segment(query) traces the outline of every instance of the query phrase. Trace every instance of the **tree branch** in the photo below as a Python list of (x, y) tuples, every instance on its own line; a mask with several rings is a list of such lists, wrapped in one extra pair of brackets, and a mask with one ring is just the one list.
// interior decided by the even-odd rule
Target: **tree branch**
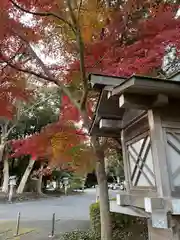
[(111, 0), (107, 0), (105, 1), (107, 8), (109, 8), (111, 7)]
[(79, 111), (81, 111), (81, 109), (80, 105), (74, 98), (71, 94), (68, 88), (63, 85), (60, 81), (55, 78), (54, 77), (49, 70), (45, 65), (44, 63), (38, 56), (32, 48), (29, 43), (24, 37), (20, 35), (16, 32), (14, 30), (14, 32), (27, 46), (29, 54), (36, 60), (38, 64), (44, 72), (46, 75), (46, 76), (42, 74), (38, 73), (35, 72), (30, 70), (21, 68), (12, 64), (7, 61), (6, 61), (10, 67), (11, 67), (19, 71), (29, 74), (33, 75), (40, 78), (51, 82), (57, 85), (62, 91), (70, 100)]
[[(18, 49), (14, 55), (10, 58), (9, 57), (8, 62), (12, 62), (12, 60), (14, 60), (18, 53), (21, 49), (23, 47), (23, 43)], [(7, 63), (6, 64), (1, 70), (2, 71), (6, 68), (8, 64), (7, 64), (8, 63), (4, 60), (3, 55), (0, 49), (0, 53), (3, 60), (3, 63)]]
[(28, 69), (24, 69), (17, 66), (13, 64), (8, 61), (7, 62), (4, 58), (4, 62), (8, 63), (7, 64), (7, 66), (9, 66), (14, 69), (20, 72), (24, 72), (22, 73), (33, 75), (41, 79), (48, 80), (52, 82), (53, 84), (54, 82), (54, 81), (50, 79), (46, 76), (40, 73), (37, 73)]
[(72, 8), (71, 1), (72, 0), (67, 0), (67, 4), (70, 14), (72, 21), (75, 26), (76, 30), (76, 35), (77, 43), (79, 48), (80, 62), (80, 70), (81, 78), (83, 85), (83, 95), (81, 99), (80, 109), (84, 111), (86, 108), (86, 104), (88, 96), (88, 80), (86, 76), (85, 64), (84, 57), (84, 43), (81, 34), (81, 30), (78, 22)]
[(71, 29), (75, 30), (74, 32), (76, 35), (77, 41), (78, 47), (79, 45), (80, 59), (80, 66), (81, 78), (83, 85), (84, 90), (83, 95), (81, 99), (80, 104), (74, 99), (70, 92), (59, 80), (54, 77), (45, 65), (43, 61), (40, 59), (32, 48), (27, 40), (22, 36), (21, 36), (16, 32), (15, 32), (26, 45), (27, 45), (29, 53), (36, 60), (38, 64), (41, 68), (44, 71), (45, 75), (43, 74), (37, 73), (28, 69), (24, 69), (14, 65), (10, 63), (8, 63), (11, 67), (19, 71), (26, 73), (31, 74), (42, 79), (49, 81), (55, 84), (60, 87), (62, 91), (78, 109), (86, 120), (87, 123), (88, 117), (86, 111), (85, 112), (88, 93), (88, 81), (86, 75), (84, 59), (84, 45), (81, 34), (80, 28), (75, 16), (71, 5), (70, 0), (67, 0), (67, 5), (69, 9), (71, 18), (74, 25), (73, 27), (72, 24), (68, 22), (64, 19), (57, 15), (53, 13), (43, 13), (33, 12), (25, 9), (20, 6), (13, 1), (15, 0), (10, 0), (11, 2), (14, 6), (22, 11), (39, 16), (53, 16), (57, 18), (58, 18), (64, 22), (69, 25), (70, 24)]
[(82, 0), (80, 0), (79, 7), (78, 5), (78, 10), (77, 19), (79, 23), (81, 10), (82, 4)]
[(24, 12), (30, 14), (37, 16), (47, 17), (50, 16), (54, 17), (58, 19), (66, 24), (72, 29), (75, 34), (76, 32), (72, 24), (62, 17), (56, 14), (57, 13), (49, 12), (36, 12), (30, 11), (26, 9), (25, 9), (17, 4), (14, 0), (10, 0), (10, 1), (15, 7)]
[[(17, 118), (15, 122), (11, 128), (9, 129), (5, 135), (5, 136), (6, 141), (8, 137), (11, 132), (17, 125), (22, 116), (20, 113), (20, 109), (19, 108), (19, 113)], [(51, 94), (51, 95), (41, 101), (38, 101), (40, 102), (34, 104), (24, 111), (23, 110), (23, 114), (28, 112), (32, 110), (32, 109), (40, 104), (41, 104), (46, 101), (50, 99), (51, 99), (51, 97), (55, 94)]]

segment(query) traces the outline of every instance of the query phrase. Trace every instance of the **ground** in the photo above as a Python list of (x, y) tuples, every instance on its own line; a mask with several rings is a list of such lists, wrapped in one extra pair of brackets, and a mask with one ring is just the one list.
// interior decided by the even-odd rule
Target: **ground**
[[(96, 193), (94, 189), (88, 189), (83, 193), (67, 196), (62, 196), (59, 198), (54, 198), (35, 201), (31, 201), (19, 203), (7, 204), (0, 204), (0, 240), (8, 239), (43, 240), (49, 239), (49, 235), (51, 231), (52, 219), (53, 212), (56, 216), (55, 232), (57, 236), (62, 232), (70, 231), (76, 229), (87, 229), (89, 226), (89, 207), (91, 203), (95, 202)], [(20, 231), (22, 234), (19, 238), (12, 236), (15, 232), (16, 225), (16, 221), (18, 212), (21, 212)], [(4, 231), (9, 230), (6, 238)], [(111, 197), (115, 197), (115, 193), (111, 192)]]

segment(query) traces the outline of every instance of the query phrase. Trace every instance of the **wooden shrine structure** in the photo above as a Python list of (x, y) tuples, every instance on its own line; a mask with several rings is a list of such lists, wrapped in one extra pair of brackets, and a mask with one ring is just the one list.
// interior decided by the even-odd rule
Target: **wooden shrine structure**
[(148, 218), (149, 239), (156, 240), (167, 239), (180, 240), (180, 74), (176, 74), (169, 79), (165, 79), (137, 76), (133, 76), (127, 79), (124, 78), (91, 74), (89, 78), (92, 88), (99, 92), (99, 98), (89, 132), (92, 135), (116, 138), (121, 138), (126, 185), (126, 190), (117, 195), (117, 200), (116, 204), (119, 208), (119, 212), (137, 216), (143, 216)]

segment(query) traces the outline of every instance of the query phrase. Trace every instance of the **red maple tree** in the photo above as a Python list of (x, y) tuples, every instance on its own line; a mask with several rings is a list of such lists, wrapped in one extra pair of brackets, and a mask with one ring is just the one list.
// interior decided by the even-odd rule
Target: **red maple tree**
[(12, 152), (11, 157), (19, 157), (23, 155), (30, 155), (32, 160), (42, 160), (40, 161), (49, 160), (49, 164), (58, 165), (66, 165), (70, 163), (75, 163), (71, 165), (74, 168), (81, 166), (79, 164), (83, 165), (83, 160), (86, 164), (91, 162), (89, 154), (91, 150), (84, 141), (87, 141), (87, 137), (82, 130), (77, 128), (72, 124), (69, 123), (63, 124), (61, 122), (57, 122), (48, 125), (42, 129), (40, 133), (37, 133), (24, 139), (13, 140), (9, 143), (11, 144), (13, 153)]
[[(175, 17), (177, 5), (162, 4), (158, 6), (150, 4), (146, 0), (142, 5), (142, 1), (129, 1), (129, 5), (126, 5), (121, 11), (113, 12), (113, 18), (107, 20), (107, 26), (103, 29), (103, 33), (91, 43), (85, 44), (85, 49), (84, 56), (86, 72), (93, 72), (117, 76), (123, 76), (127, 77), (133, 74), (142, 74), (153, 75), (157, 73), (161, 66), (166, 46), (171, 43), (179, 49), (180, 47), (179, 39), (180, 35), (180, 19)], [(75, 83), (75, 80), (79, 77), (80, 63), (78, 59), (73, 60), (67, 69), (62, 66), (53, 66), (48, 69), (53, 69), (52, 74), (47, 71), (47, 67), (44, 63), (42, 65), (40, 59), (32, 49), (29, 43), (34, 43), (43, 38), (46, 38), (45, 28), (42, 27), (45, 22), (49, 21), (49, 24), (54, 24), (53, 18), (59, 18), (56, 16), (57, 6), (56, 1), (49, 2), (48, 0), (41, 1), (16, 1), (18, 2), (4, 0), (2, 7), (4, 9), (2, 17), (4, 23), (7, 22), (9, 24), (3, 26), (3, 30), (1, 33), (2, 49), (7, 49), (7, 53), (1, 50), (1, 59), (6, 63), (9, 71), (22, 72), (26, 72), (55, 83), (62, 87), (64, 94), (61, 109), (60, 121), (65, 123), (67, 119), (77, 121), (81, 120), (81, 115), (77, 107), (68, 95), (63, 84), (79, 86), (80, 82)], [(42, 134), (35, 135), (25, 140), (24, 147), (20, 150), (32, 155), (41, 156), (45, 146), (49, 144), (49, 139)], [(33, 15), (36, 19), (34, 26), (25, 26), (19, 18), (22, 16), (21, 5), (23, 10), (27, 8), (29, 13), (35, 7), (37, 8)], [(87, 102), (88, 113), (91, 117), (92, 111), (92, 98), (89, 98)], [(60, 83), (58, 79), (59, 73), (62, 69), (67, 70), (63, 72), (63, 78), (64, 82)], [(22, 57), (22, 61), (14, 57), (11, 61), (7, 60), (15, 54)], [(147, 17), (142, 17), (144, 13), (141, 5), (146, 6), (146, 11)], [(37, 142), (43, 142), (38, 144), (38, 149), (36, 153), (30, 152), (37, 146)], [(15, 17), (12, 19), (8, 13), (8, 9), (12, 14), (14, 10)], [(124, 21), (124, 11), (131, 14), (127, 15), (126, 23)], [(28, 60), (32, 64), (25, 65)], [(43, 18), (43, 24), (39, 21)], [(14, 41), (16, 45), (12, 47)], [(47, 155), (49, 154), (47, 146)], [(40, 13), (36, 15), (36, 11)], [(8, 40), (12, 38), (12, 42)], [(64, 13), (61, 14), (64, 18)], [(139, 5), (141, 7), (139, 12)]]
[[(86, 71), (90, 72), (116, 76), (128, 77), (134, 74), (149, 75), (157, 75), (162, 65), (163, 58), (165, 54), (167, 46), (171, 44), (176, 47), (178, 52), (180, 48), (180, 17), (175, 18), (178, 9), (178, 5), (161, 4), (159, 7), (147, 9), (152, 13), (146, 18), (139, 18), (135, 21), (131, 20), (125, 33), (123, 27), (123, 21), (121, 12), (116, 14), (115, 19), (106, 27), (106, 34), (104, 34), (103, 38), (96, 41), (91, 44), (86, 45), (85, 52)], [(74, 72), (78, 72), (80, 64), (78, 60), (72, 63), (70, 72), (68, 78), (73, 81)], [(123, 40), (121, 39), (123, 34)]]
[[(71, 0), (63, 1), (58, 1), (38, 0), (15, 0), (3, 0), (1, 11), (5, 11), (3, 23), (4, 29), (3, 34), (7, 35), (7, 39), (14, 39), (8, 43), (3, 36), (3, 45), (7, 50), (1, 58), (11, 57), (14, 50), (14, 42), (16, 42), (16, 52), (23, 43), (23, 61), (19, 61), (19, 58), (15, 58), (8, 66), (19, 71), (34, 75), (49, 82), (57, 84), (61, 89), (65, 97), (65, 102), (63, 111), (67, 110), (66, 116), (70, 119), (79, 119), (77, 112), (74, 108), (77, 108), (87, 126), (88, 119), (87, 104), (91, 105), (91, 95), (88, 99), (88, 89), (87, 72), (98, 72), (105, 74), (119, 76), (129, 76), (134, 73), (143, 74), (156, 74), (161, 64), (165, 48), (170, 43), (174, 43), (179, 50), (179, 19), (175, 19), (174, 7), (165, 5), (163, 0), (158, 8), (154, 12), (154, 6), (149, 2), (160, 2), (158, 1), (151, 1), (133, 0), (125, 1), (125, 5), (119, 7), (116, 13), (114, 11), (101, 32), (100, 36), (92, 36), (92, 42), (86, 43), (82, 41), (81, 30), (73, 16)], [(58, 64), (60, 66), (50, 66), (38, 56), (32, 47), (32, 43), (40, 39), (47, 48), (46, 54), (52, 50), (52, 35), (57, 36), (54, 26), (58, 27), (59, 20), (64, 22), (62, 23), (71, 28), (72, 32), (75, 32), (76, 40), (72, 39), (70, 49), (76, 49), (73, 53), (73, 59), (68, 68)], [(100, 200), (104, 208), (99, 209), (106, 209), (107, 211), (101, 211), (101, 216), (104, 221), (101, 225), (102, 229), (102, 238), (107, 239), (111, 239), (111, 227), (108, 209), (108, 202), (109, 204), (106, 176), (104, 168), (104, 153), (101, 147), (99, 140), (92, 138), (92, 143), (95, 150), (98, 161), (97, 168), (97, 177), (100, 184)], [(33, 12), (34, 19), (36, 19), (35, 24), (30, 27), (25, 26), (22, 22), (21, 17), (26, 12)], [(66, 3), (70, 4), (68, 6), (69, 12), (65, 11), (61, 12), (61, 5)], [(32, 140), (28, 145), (31, 149), (35, 147)], [(82, 96), (74, 94), (75, 90), (81, 92)], [(39, 146), (39, 152), (41, 157), (42, 148)], [(54, 53), (58, 49), (55, 44)], [(35, 142), (39, 138), (35, 134)], [(30, 149), (24, 152), (31, 153)], [(80, 80), (76, 82), (78, 75)], [(6, 24), (9, 27), (7, 32)], [(36, 156), (33, 150), (32, 155)], [(44, 146), (47, 146), (45, 140)]]
[[(163, 3), (159, 4), (155, 4), (156, 1), (142, 3), (141, 1), (132, 1), (133, 3), (128, 11), (132, 13), (128, 15), (126, 22), (124, 20), (125, 15), (124, 12), (125, 7), (113, 13), (113, 17), (107, 21), (107, 26), (103, 30), (103, 36), (101, 35), (94, 41), (85, 45), (85, 52), (84, 54), (86, 73), (96, 73), (115, 76), (126, 77), (136, 74), (151, 76), (155, 76), (159, 75), (165, 78), (165, 74), (162, 70), (163, 57), (165, 56), (167, 46), (172, 45), (176, 47), (178, 55), (180, 48), (180, 17), (176, 17), (179, 6), (178, 4), (169, 4)], [(80, 68), (80, 62), (78, 58), (70, 64), (68, 73), (67, 73), (65, 78), (70, 85), (77, 81), (77, 77), (79, 76)], [(87, 106), (89, 114), (92, 117), (92, 110), (93, 100), (90, 95), (88, 99)], [(74, 108), (74, 112), (76, 112), (75, 108), (72, 102), (69, 101), (69, 108)], [(71, 117), (77, 116), (77, 114), (72, 114)]]
[[(26, 81), (23, 75), (15, 70), (10, 68), (4, 61), (0, 65), (0, 116), (5, 117), (9, 119), (12, 119), (14, 114), (16, 113), (16, 101), (28, 101), (32, 95), (32, 92), (28, 89), (26, 87)], [(0, 60), (1, 58), (1, 53), (0, 55)]]
[[(126, 3), (121, 8), (116, 11), (112, 11), (111, 15), (107, 17), (107, 25), (103, 28), (99, 38), (96, 36), (93, 42), (85, 44), (85, 51), (84, 56), (86, 72), (94, 72), (117, 76), (129, 76), (135, 73), (140, 74), (154, 75), (155, 71), (160, 68), (165, 49), (168, 44), (173, 43), (179, 50), (179, 18), (175, 19), (175, 15), (178, 5), (170, 4), (156, 4), (155, 0), (151, 2), (147, 1), (133, 0)], [(10, 70), (25, 72), (37, 76), (61, 86), (65, 95), (64, 99), (66, 107), (64, 107), (65, 115), (69, 118), (79, 120), (80, 118), (76, 104), (72, 103), (72, 98), (70, 99), (64, 86), (65, 83), (76, 85), (82, 84), (79, 81), (75, 82), (79, 76), (80, 63), (78, 59), (73, 61), (69, 66), (57, 65), (46, 66), (33, 50), (31, 44), (36, 43), (40, 40), (46, 47), (46, 54), (57, 49), (57, 44), (53, 50), (48, 29), (44, 27), (47, 23), (50, 29), (56, 26), (56, 20), (61, 21), (61, 20), (71, 28), (73, 24), (65, 18), (67, 17), (64, 11), (65, 2), (61, 1), (58, 5), (56, 0), (52, 1), (44, 0), (43, 2), (34, 0), (24, 1), (3, 0), (1, 4), (1, 21), (3, 24), (0, 36), (1, 44), (1, 49), (0, 60), (8, 64)], [(26, 12), (33, 13), (33, 23), (28, 25), (23, 23), (22, 18), (22, 14), (26, 14)], [(91, 110), (92, 101), (88, 99), (87, 106)], [(74, 49), (74, 41), (72, 41), (70, 50)], [(59, 81), (59, 77), (64, 80)]]
[[(31, 33), (33, 29), (29, 29), (24, 26), (11, 16), (15, 13), (13, 11), (9, 12), (8, 10), (11, 6), (11, 2), (7, 0), (3, 0), (0, 4), (0, 18), (1, 22), (0, 41), (0, 107), (1, 105), (0, 111), (0, 115), (9, 118), (7, 119), (12, 119), (16, 109), (16, 100), (22, 101), (26, 100), (30, 97), (31, 93), (26, 87), (26, 80), (24, 74), (23, 74), (12, 67), (14, 63), (18, 61), (25, 63), (25, 58), (23, 61), (25, 51), (25, 47), (17, 36), (16, 32), (21, 32), (26, 31), (27, 35)], [(18, 14), (15, 15), (18, 17)]]

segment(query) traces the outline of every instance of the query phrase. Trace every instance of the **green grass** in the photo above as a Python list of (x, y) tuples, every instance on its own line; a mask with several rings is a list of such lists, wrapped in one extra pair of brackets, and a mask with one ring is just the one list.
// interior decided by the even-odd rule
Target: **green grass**
[(27, 235), (32, 232), (36, 231), (38, 230), (33, 228), (21, 227), (21, 225), (19, 231), (18, 236), (15, 236), (16, 230), (16, 222), (1, 221), (0, 219), (0, 240), (3, 239), (13, 239), (18, 240), (22, 238), (20, 237), (24, 235), (28, 234)]

